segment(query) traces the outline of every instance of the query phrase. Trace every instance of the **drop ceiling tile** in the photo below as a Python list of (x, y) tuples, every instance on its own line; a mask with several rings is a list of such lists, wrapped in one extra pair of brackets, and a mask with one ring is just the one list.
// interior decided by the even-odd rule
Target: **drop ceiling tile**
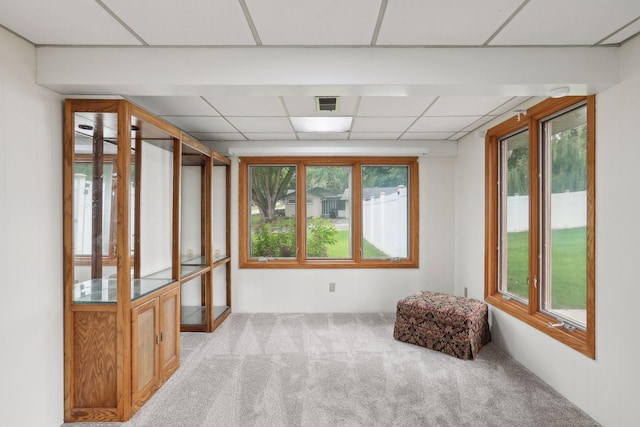
[(369, 45), (375, 28), (380, 7), (380, 1), (362, 0), (325, 0), (321, 1), (301, 0), (245, 0), (263, 44), (268, 45)]
[(453, 135), (449, 138), (448, 139), (452, 141), (458, 141), (465, 136), (468, 135), (469, 132), (459, 132)]
[(368, 118), (356, 117), (352, 126), (352, 132), (376, 133), (377, 132), (403, 132), (414, 122), (415, 118), (413, 117), (392, 117)]
[(454, 134), (450, 132), (407, 132), (399, 139), (406, 140), (445, 140), (451, 137)]
[(631, 24), (627, 27), (622, 29), (614, 34), (610, 37), (603, 41), (603, 44), (616, 44), (624, 42), (631, 37), (640, 33), (640, 19)]
[(461, 129), (461, 131), (472, 131), (487, 123), (488, 123), (492, 120), (496, 119), (499, 116), (484, 116), (486, 117), (482, 117), (466, 126), (465, 128)]
[(248, 132), (244, 135), (251, 140), (255, 141), (274, 140), (296, 140), (297, 138), (295, 132), (274, 132), (270, 133), (264, 132)]
[(234, 0), (217, 0), (213, 1), (191, 0), (169, 1), (145, 0), (103, 0), (108, 7), (150, 45), (255, 45), (255, 41), (238, 1)]
[(218, 132), (234, 132), (236, 131), (229, 123), (219, 116), (172, 116), (166, 115), (161, 117), (184, 131), (189, 133)]
[(429, 133), (434, 132), (449, 133), (456, 132), (462, 129), (481, 118), (481, 116), (463, 116), (459, 117), (421, 117), (416, 122), (408, 131), (412, 133), (419, 132), (427, 132)]
[(403, 132), (388, 132), (366, 133), (356, 133), (352, 132), (349, 139), (356, 140), (378, 140), (376, 139), (393, 140), (398, 139)]
[(246, 138), (241, 134), (237, 132), (190, 132), (192, 136), (200, 141), (225, 141), (246, 140)]
[(489, 112), (490, 115), (498, 116), (513, 110), (516, 109), (520, 105), (532, 98), (532, 97), (525, 96), (523, 97), (514, 97), (497, 108)]
[(437, 97), (420, 97), (386, 96), (371, 96), (367, 97), (362, 97), (358, 110), (358, 117), (381, 117), (390, 116), (394, 117), (411, 116), (416, 117), (420, 116), (433, 101)]
[(429, 109), (424, 116), (459, 116), (484, 115), (489, 113), (508, 101), (511, 97), (475, 96), (441, 96)]
[(302, 132), (298, 132), (297, 135), (302, 140), (346, 140), (349, 134), (348, 132), (332, 133), (325, 132), (319, 133), (312, 132), (308, 133)]
[(152, 113), (158, 115), (193, 116), (216, 116), (219, 114), (200, 97), (196, 96), (134, 96), (127, 99)]
[[(340, 116), (353, 115), (358, 98), (351, 96), (340, 96), (339, 99), (338, 110), (333, 112), (329, 111), (316, 111), (315, 96), (285, 96), (283, 99), (288, 112), (292, 116), (306, 117), (336, 115)], [(320, 94), (317, 96), (335, 96), (330, 94)]]
[(141, 45), (142, 43), (138, 40), (125, 28), (95, 1), (77, 0), (56, 1), (44, 0), (20, 1), (0, 0), (0, 25), (4, 26), (35, 44), (84, 45)]
[(276, 132), (292, 132), (293, 129), (288, 118), (284, 117), (232, 117), (230, 116), (226, 118), (242, 133), (249, 132), (267, 133)]
[(287, 116), (279, 96), (216, 96), (214, 97), (208, 96), (204, 98), (224, 116)]
[(453, 2), (447, 2), (439, 0), (404, 0), (388, 2), (386, 11), (377, 42), (378, 45), (482, 45), (521, 4), (523, 0), (496, 0)]
[(636, 17), (640, 15), (640, 0), (621, 0), (613, 1), (591, 0), (536, 0), (528, 3), (490, 43), (492, 45), (592, 45), (616, 31)]

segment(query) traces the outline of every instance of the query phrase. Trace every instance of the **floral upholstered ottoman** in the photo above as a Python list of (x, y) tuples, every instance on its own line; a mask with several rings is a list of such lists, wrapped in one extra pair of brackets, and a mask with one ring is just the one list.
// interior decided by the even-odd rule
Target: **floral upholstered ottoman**
[(473, 359), (481, 348), (491, 340), (488, 322), (488, 308), (486, 303), (477, 300), (440, 293), (420, 291), (398, 302), (396, 320), (394, 328), (394, 339), (436, 350), (463, 359)]

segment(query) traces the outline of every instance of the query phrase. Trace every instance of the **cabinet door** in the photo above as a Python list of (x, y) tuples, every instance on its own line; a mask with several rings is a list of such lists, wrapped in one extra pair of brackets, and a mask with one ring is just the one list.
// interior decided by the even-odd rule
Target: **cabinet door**
[(132, 390), (134, 406), (136, 402), (140, 400), (145, 401), (148, 396), (157, 388), (159, 379), (159, 365), (158, 361), (159, 355), (159, 300), (156, 298), (132, 310)]
[(164, 381), (176, 370), (179, 364), (180, 320), (180, 288), (176, 287), (160, 296), (160, 360), (162, 377)]

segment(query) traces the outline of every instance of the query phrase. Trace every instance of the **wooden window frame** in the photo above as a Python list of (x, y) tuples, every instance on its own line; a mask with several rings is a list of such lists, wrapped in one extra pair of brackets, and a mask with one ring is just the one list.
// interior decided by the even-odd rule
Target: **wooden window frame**
[[(418, 268), (419, 228), (419, 210), (418, 159), (410, 157), (317, 157), (246, 157), (239, 160), (239, 268), (414, 268)], [(297, 167), (296, 180), (297, 196), (296, 212), (298, 249), (296, 257), (287, 259), (270, 259), (266, 261), (260, 261), (249, 256), (250, 247), (249, 242), (250, 231), (249, 222), (249, 166), (270, 166), (272, 165), (293, 165)], [(359, 249), (362, 245), (361, 166), (408, 166), (409, 172), (408, 181), (409, 187), (408, 192), (409, 200), (408, 257), (398, 259), (363, 259)], [(328, 259), (306, 258), (305, 220), (306, 192), (302, 189), (306, 189), (306, 174), (304, 169), (308, 166), (351, 166), (353, 183), (352, 194), (352, 236), (353, 253), (350, 259)]]
[[(485, 145), (485, 301), (495, 307), (517, 318), (531, 326), (591, 358), (595, 360), (595, 95), (584, 97), (568, 97), (546, 100), (528, 109), (526, 115), (520, 114), (492, 128), (486, 133)], [(528, 128), (529, 132), (530, 177), (538, 177), (539, 165), (540, 124), (546, 117), (586, 101), (587, 117), (587, 286), (587, 313), (586, 330), (572, 330), (549, 327), (550, 323), (554, 323), (558, 320), (541, 312), (538, 290), (532, 279), (529, 284), (529, 301), (527, 305), (504, 297), (498, 290), (499, 248), (499, 223), (498, 208), (500, 199), (499, 190), (499, 146), (500, 140), (512, 133)], [(542, 200), (541, 190), (537, 179), (530, 179), (530, 213), (529, 274), (540, 277), (538, 257), (539, 245), (540, 204)]]

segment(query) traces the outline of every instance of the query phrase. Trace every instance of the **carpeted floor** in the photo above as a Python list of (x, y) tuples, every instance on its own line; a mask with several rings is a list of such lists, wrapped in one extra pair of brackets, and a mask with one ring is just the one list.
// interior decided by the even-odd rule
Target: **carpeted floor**
[(173, 376), (131, 420), (125, 423), (87, 424), (92, 427), (120, 425), (124, 427), (225, 426), (565, 426), (597, 426), (597, 423), (492, 344), (484, 347), (474, 361), (465, 361), (434, 351), (393, 340), (392, 336), (395, 314), (232, 314), (213, 334), (185, 333), (181, 335), (181, 367)]

